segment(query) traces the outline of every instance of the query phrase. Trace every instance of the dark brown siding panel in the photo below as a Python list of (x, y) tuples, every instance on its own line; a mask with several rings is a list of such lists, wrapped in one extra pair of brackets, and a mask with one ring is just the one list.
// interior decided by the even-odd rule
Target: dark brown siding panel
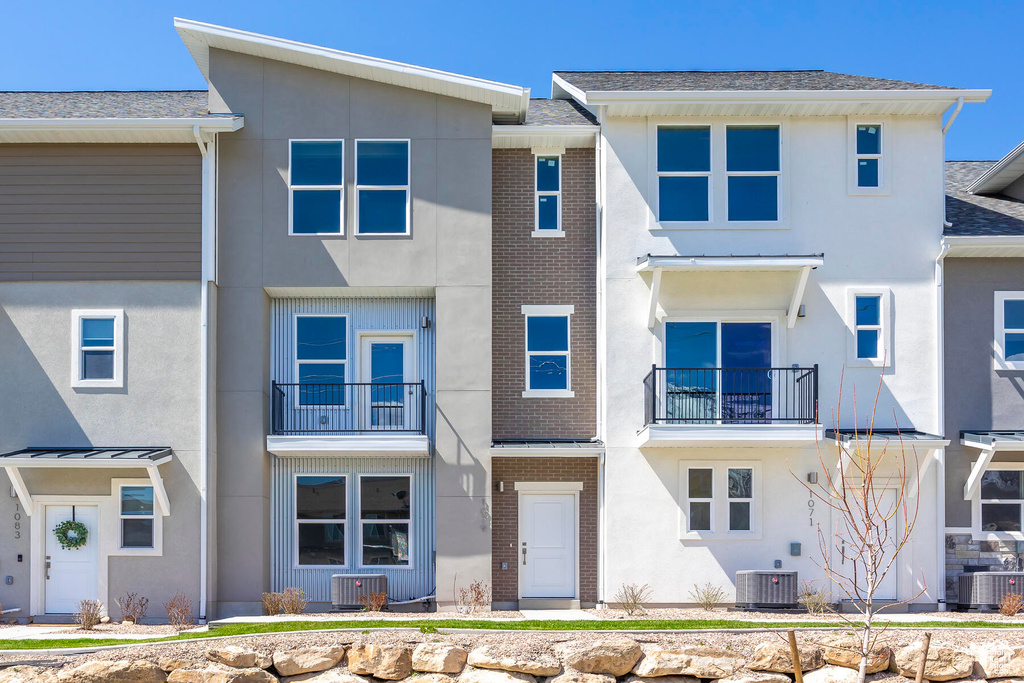
[[(567, 149), (562, 160), (563, 238), (534, 238), (534, 156), (529, 149), (495, 149), (493, 158), (493, 262), (493, 438), (497, 440), (518, 439), (591, 439), (596, 432), (596, 253), (595, 158), (593, 149)], [(575, 305), (575, 313), (571, 317), (571, 383), (575, 398), (522, 398), (525, 382), (525, 322), (520, 308), (524, 305)]]
[(201, 159), (197, 145), (69, 144), (0, 145), (0, 281), (49, 280), (199, 280), (201, 273)]

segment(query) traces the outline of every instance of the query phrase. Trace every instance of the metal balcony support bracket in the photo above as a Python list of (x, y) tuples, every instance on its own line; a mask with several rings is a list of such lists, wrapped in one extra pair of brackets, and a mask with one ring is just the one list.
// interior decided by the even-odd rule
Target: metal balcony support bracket
[(17, 467), (6, 467), (5, 469), (24, 510), (27, 515), (32, 516), (35, 510), (35, 504), (29, 492), (26, 484)]
[(808, 265), (801, 268), (793, 293), (787, 313), (787, 327), (791, 329), (795, 326), (801, 304), (812, 267)]

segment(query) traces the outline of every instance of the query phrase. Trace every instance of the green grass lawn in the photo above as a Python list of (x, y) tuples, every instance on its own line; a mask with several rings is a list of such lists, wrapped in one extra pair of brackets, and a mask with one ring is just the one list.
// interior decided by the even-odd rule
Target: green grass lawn
[[(190, 633), (142, 640), (77, 638), (34, 640), (0, 640), (0, 650), (27, 650), (92, 647), (115, 645), (154, 643), (170, 643), (181, 640), (277, 633), (297, 631), (346, 629), (360, 631), (382, 628), (410, 628), (430, 632), (458, 629), (525, 631), (652, 631), (726, 629), (773, 629), (829, 627), (844, 627), (843, 622), (762, 622), (739, 620), (637, 620), (559, 621), (502, 621), (450, 619), (442, 620), (360, 620), (326, 621), (280, 621), (250, 624), (229, 624), (201, 633)], [(956, 622), (934, 621), (893, 625), (916, 629), (975, 628), (1024, 628), (1024, 623), (973, 621)]]

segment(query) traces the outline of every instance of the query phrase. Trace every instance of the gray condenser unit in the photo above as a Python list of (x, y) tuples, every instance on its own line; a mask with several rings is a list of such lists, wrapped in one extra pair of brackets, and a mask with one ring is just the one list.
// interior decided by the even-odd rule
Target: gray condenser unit
[(388, 588), (386, 575), (378, 574), (359, 574), (337, 575), (331, 577), (331, 598), (332, 608), (339, 610), (361, 609), (365, 607), (358, 597), (374, 593), (387, 593)]
[(796, 572), (790, 572), (751, 570), (745, 570), (736, 572), (736, 607), (741, 608), (798, 608), (797, 595), (798, 580)]
[(1005, 595), (1014, 593), (1024, 595), (1024, 572), (988, 571), (984, 572), (963, 573), (958, 578), (958, 601), (960, 609), (997, 609), (1000, 602)]

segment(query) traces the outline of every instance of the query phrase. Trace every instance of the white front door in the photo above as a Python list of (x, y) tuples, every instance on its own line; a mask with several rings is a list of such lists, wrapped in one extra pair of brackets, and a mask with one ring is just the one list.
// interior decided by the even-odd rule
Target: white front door
[(574, 494), (550, 493), (533, 493), (521, 492), (520, 497), (520, 590), (522, 598), (576, 598), (576, 504)]
[[(78, 603), (86, 599), (98, 599), (98, 508), (94, 505), (46, 505), (45, 510), (45, 535), (44, 584), (45, 612), (49, 614), (68, 614), (76, 612)], [(76, 549), (62, 549), (53, 531), (58, 524), (71, 519), (81, 522), (88, 530), (86, 545)]]
[(392, 335), (362, 336), (361, 349), (361, 383), (357, 400), (361, 407), (361, 429), (368, 431), (399, 431), (415, 429), (419, 418), (415, 411), (419, 409), (413, 369), (413, 335)]

